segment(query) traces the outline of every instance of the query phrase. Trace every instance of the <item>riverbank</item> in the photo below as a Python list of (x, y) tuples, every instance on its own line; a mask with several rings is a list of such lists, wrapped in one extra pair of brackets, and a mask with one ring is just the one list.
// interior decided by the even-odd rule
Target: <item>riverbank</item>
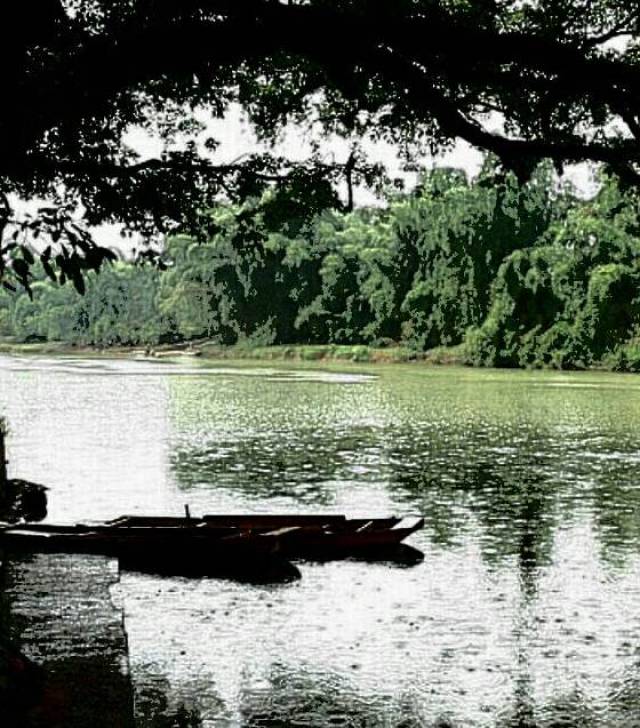
[(423, 353), (403, 346), (381, 348), (362, 345), (302, 345), (258, 346), (240, 345), (225, 347), (205, 343), (200, 349), (202, 356), (208, 359), (238, 359), (337, 362), (371, 363), (376, 364), (409, 363), (413, 362), (436, 365), (464, 365), (464, 354), (461, 346), (455, 347), (441, 347)]
[[(0, 339), (0, 354), (19, 356), (47, 356), (101, 358), (170, 359), (181, 357), (192, 357), (207, 361), (247, 362), (256, 361), (333, 364), (338, 365), (359, 364), (384, 365), (407, 364), (411, 365), (465, 367), (479, 369), (488, 368), (472, 362), (464, 343), (448, 347), (442, 346), (423, 352), (403, 346), (377, 347), (365, 345), (279, 345), (259, 346), (244, 342), (235, 345), (223, 346), (205, 339), (186, 342), (148, 346), (107, 346), (73, 345), (62, 342), (19, 342), (8, 339)], [(506, 370), (519, 371), (533, 370), (611, 372), (631, 374), (638, 373), (636, 369), (620, 366), (615, 359), (609, 358), (597, 365), (581, 368), (571, 367), (563, 368), (549, 364), (545, 366), (497, 367)]]
[(231, 346), (223, 346), (205, 340), (176, 344), (167, 344), (144, 348), (116, 346), (112, 347), (73, 346), (60, 342), (46, 342), (24, 343), (5, 340), (0, 342), (0, 353), (16, 355), (55, 355), (108, 356), (168, 358), (175, 356), (195, 356), (210, 360), (243, 360), (319, 362), (388, 364), (413, 362), (431, 365), (463, 365), (465, 361), (463, 346), (439, 347), (426, 352), (420, 352), (401, 346), (380, 348), (363, 345), (295, 345), (257, 346), (244, 343)]

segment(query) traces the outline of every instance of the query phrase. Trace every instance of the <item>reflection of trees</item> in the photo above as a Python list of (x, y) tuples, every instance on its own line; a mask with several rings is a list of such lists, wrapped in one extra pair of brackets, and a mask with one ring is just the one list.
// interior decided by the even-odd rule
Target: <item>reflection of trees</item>
[(640, 725), (640, 666), (634, 665), (621, 674), (618, 682), (621, 686), (611, 690), (604, 705), (595, 705), (590, 702), (589, 697), (577, 691), (561, 696), (545, 704), (533, 708), (531, 685), (526, 685), (526, 678), (518, 682), (513, 709), (498, 721), (496, 728), (631, 728)]
[(577, 509), (592, 508), (605, 559), (635, 552), (640, 544), (640, 491), (635, 490), (638, 421), (634, 397), (607, 389), (572, 387), (532, 387), (528, 375), (522, 375), (522, 384), (507, 374), (493, 380), (480, 373), (470, 374), (468, 380), (436, 374), (438, 386), (429, 383), (427, 377), (403, 375), (396, 381), (391, 373), (382, 383), (360, 388), (328, 388), (314, 384), (284, 387), (249, 377), (234, 380), (225, 392), (215, 386), (195, 388), (192, 381), (173, 378), (174, 417), (181, 438), (171, 460), (180, 487), (223, 487), (258, 499), (280, 494), (308, 504), (328, 503), (337, 481), (388, 483), (394, 497), (423, 512), (433, 541), (445, 546), (455, 544), (469, 528), (470, 512), (486, 525), (482, 544), (490, 560), (516, 553), (523, 525), (513, 523), (522, 507), (524, 520), (549, 525), (549, 536), (532, 537), (545, 544), (555, 526), (554, 516), (565, 524)]
[(171, 461), (179, 485), (184, 489), (202, 487), (228, 488), (256, 498), (288, 496), (302, 502), (323, 504), (330, 502), (332, 494), (329, 484), (337, 480), (361, 479), (364, 475), (357, 469), (366, 459), (371, 449), (375, 445), (376, 433), (370, 427), (353, 428), (347, 435), (334, 431), (302, 430), (293, 437), (290, 432), (283, 436), (275, 432), (258, 437), (250, 437), (193, 445), (183, 445), (174, 450)]
[(605, 560), (616, 560), (637, 553), (640, 546), (640, 491), (637, 487), (637, 442), (613, 432), (609, 437), (592, 432), (589, 438), (579, 429), (564, 431), (560, 435), (552, 428), (521, 429), (518, 425), (493, 430), (486, 423), (473, 422), (463, 429), (453, 423), (438, 429), (420, 429), (415, 424), (387, 433), (385, 455), (390, 487), (398, 497), (425, 516), (427, 528), (435, 542), (447, 546), (454, 545), (469, 529), (471, 515), (482, 525), (481, 539), (484, 554), (490, 562), (515, 554), (526, 563), (532, 559), (543, 564), (549, 553), (554, 531), (558, 523), (565, 525), (579, 511), (590, 510)]
[(135, 691), (135, 712), (136, 728), (200, 728), (204, 724), (200, 711), (194, 707), (186, 707), (183, 703), (173, 707), (169, 701), (170, 687), (167, 680), (154, 676), (153, 684), (146, 680), (143, 688)]
[[(571, 691), (536, 704), (533, 654), (540, 635), (532, 606), (537, 600), (540, 577), (551, 560), (554, 536), (573, 521), (593, 527), (605, 561), (620, 561), (637, 554), (640, 546), (640, 492), (637, 488), (637, 411), (618, 417), (620, 409), (612, 407), (612, 395), (547, 389), (542, 397), (531, 389), (515, 407), (509, 396), (503, 398), (504, 413), (483, 410), (491, 397), (482, 394), (479, 403), (469, 397), (469, 418), (465, 419), (467, 396), (446, 391), (449, 400), (445, 408), (431, 390), (396, 401), (370, 399), (374, 421), (388, 423), (377, 428), (356, 430), (353, 441), (345, 445), (325, 421), (323, 432), (288, 432), (281, 442), (270, 432), (232, 448), (228, 462), (191, 474), (190, 449), (185, 449), (178, 480), (186, 487), (199, 482), (219, 483), (263, 496), (273, 495), (283, 486), (299, 501), (322, 502), (329, 481), (368, 478), (384, 484), (403, 510), (423, 513), (431, 540), (448, 548), (469, 540), (479, 543), (488, 568), (504, 565), (517, 571), (521, 592), (516, 626), (518, 659), (513, 671), (515, 689), (509, 707), (497, 724), (505, 728), (533, 728), (610, 726), (620, 728), (640, 723), (640, 667), (630, 668), (622, 688), (596, 707), (589, 696)], [(307, 705), (320, 716), (353, 716), (352, 725), (381, 725), (346, 685), (335, 686), (318, 676), (308, 688), (273, 684), (266, 693), (246, 693), (242, 707), (249, 725), (289, 725), (298, 720), (308, 726), (298, 706)], [(373, 455), (371, 475), (354, 475), (353, 464), (362, 463), (365, 449)], [(436, 400), (431, 411), (425, 402), (430, 395)], [(246, 465), (247, 471), (232, 471), (236, 464)], [(316, 695), (314, 685), (327, 695)], [(205, 460), (216, 452), (203, 452)]]
[(388, 459), (391, 469), (391, 487), (425, 515), (427, 527), (438, 543), (453, 544), (468, 529), (469, 515), (473, 515), (481, 527), (481, 545), (488, 562), (500, 561), (506, 557), (516, 556), (525, 577), (548, 559), (556, 517), (555, 508), (559, 485), (548, 476), (549, 464), (540, 453), (545, 451), (534, 438), (498, 453), (484, 431), (469, 428), (464, 434), (454, 431), (434, 437), (432, 432), (421, 437), (406, 433), (396, 441), (389, 438)]
[[(519, 574), (520, 602), (516, 612), (515, 637), (517, 660), (514, 670), (515, 685), (512, 704), (498, 722), (499, 728), (620, 728), (640, 724), (640, 665), (628, 672), (622, 690), (609, 696), (604, 714), (590, 703), (589, 697), (576, 691), (537, 705), (534, 696), (534, 675), (531, 660), (538, 627), (532, 613), (541, 572), (549, 562), (554, 535), (560, 523), (566, 524), (578, 509), (587, 508), (593, 515), (605, 559), (618, 554), (635, 554), (640, 540), (640, 494), (635, 487), (632, 445), (604, 440), (589, 445), (590, 453), (585, 453), (584, 444), (574, 440), (564, 443), (552, 440), (552, 434), (539, 431), (516, 443), (507, 431), (499, 449), (494, 446), (499, 437), (486, 438), (481, 431), (470, 427), (463, 435), (451, 429), (446, 436), (418, 435), (400, 437), (400, 448), (389, 438), (390, 463), (395, 464), (391, 481), (403, 498), (424, 513), (430, 533), (443, 544), (452, 544), (467, 531), (470, 516), (480, 527), (479, 539), (484, 557), (492, 565), (512, 558)], [(585, 493), (584, 483), (591, 485)]]
[(259, 435), (239, 436), (227, 435), (219, 441), (182, 442), (173, 452), (172, 465), (181, 488), (226, 488), (254, 498), (288, 496), (302, 503), (325, 504), (331, 501), (336, 482), (387, 481), (394, 495), (425, 516), (428, 531), (435, 542), (447, 546), (454, 545), (469, 528), (471, 514), (482, 526), (481, 542), (487, 561), (494, 562), (515, 555), (526, 562), (534, 559), (542, 564), (548, 555), (557, 521), (567, 522), (578, 509), (591, 508), (605, 558), (611, 559), (635, 552), (640, 545), (640, 493), (635, 486), (637, 445), (628, 438), (595, 436), (591, 425), (588, 447), (580, 428), (558, 432), (551, 426), (526, 427), (516, 422), (500, 426), (474, 419), (465, 426), (449, 421), (430, 428), (411, 421), (387, 429), (364, 426), (308, 428), (266, 430)]
[(266, 686), (260, 689), (245, 686), (240, 693), (241, 725), (245, 728), (286, 728), (295, 726), (299, 728), (320, 728), (324, 726), (348, 726), (352, 728), (381, 728), (391, 725), (406, 728), (444, 724), (427, 722), (409, 697), (379, 694), (360, 694), (344, 679), (320, 673), (297, 671), (274, 664)]
[[(563, 495), (568, 485), (557, 482), (558, 469), (553, 450), (542, 433), (536, 432), (514, 443), (509, 441), (509, 432), (501, 439), (476, 428), (469, 428), (463, 433), (449, 432), (447, 437), (402, 438), (402, 442), (411, 444), (409, 451), (392, 450), (390, 461), (398, 464), (393, 473), (393, 483), (407, 499), (419, 504), (431, 531), (443, 543), (452, 543), (467, 530), (470, 515), (480, 527), (479, 539), (484, 557), (491, 566), (510, 559), (519, 573), (520, 599), (516, 614), (515, 637), (517, 660), (514, 670), (515, 685), (512, 704), (499, 721), (500, 728), (537, 728), (560, 725), (576, 728), (581, 725), (588, 728), (590, 711), (575, 695), (551, 705), (536, 706), (534, 698), (534, 682), (530, 657), (537, 626), (532, 621), (532, 606), (536, 599), (541, 571), (549, 562), (558, 516), (558, 504), (571, 505)], [(565, 722), (572, 716), (580, 716), (585, 721)], [(571, 516), (571, 508), (564, 508), (563, 518)]]
[[(427, 716), (409, 695), (391, 696), (379, 693), (372, 695), (359, 693), (346, 679), (274, 665), (267, 683), (259, 689), (245, 686), (240, 695), (241, 724), (245, 728), (281, 727), (317, 728), (321, 726), (348, 726), (352, 728), (380, 728), (392, 725), (405, 728), (430, 727), (444, 728), (456, 724), (436, 715)], [(630, 728), (640, 723), (640, 675), (636, 666), (622, 677), (623, 686), (608, 697), (605, 714), (589, 701), (589, 697), (575, 690), (541, 705), (535, 705), (533, 698), (533, 682), (523, 640), (512, 707), (502, 711), (495, 724), (497, 728)]]
[(609, 728), (614, 726), (607, 721), (603, 722), (584, 697), (577, 693), (562, 696), (553, 701), (535, 709), (531, 701), (530, 687), (525, 687), (522, 695), (516, 694), (515, 708), (497, 722), (497, 728)]
[(619, 454), (617, 458), (610, 458), (596, 479), (592, 489), (592, 499), (595, 523), (602, 548), (603, 557), (609, 561), (619, 561), (629, 554), (637, 554), (640, 546), (640, 492), (638, 481), (637, 448), (633, 453), (633, 459), (624, 457), (632, 453)]
[(621, 675), (619, 681), (620, 687), (610, 692), (607, 716), (607, 726), (611, 728), (625, 728), (640, 725), (640, 662), (636, 659)]

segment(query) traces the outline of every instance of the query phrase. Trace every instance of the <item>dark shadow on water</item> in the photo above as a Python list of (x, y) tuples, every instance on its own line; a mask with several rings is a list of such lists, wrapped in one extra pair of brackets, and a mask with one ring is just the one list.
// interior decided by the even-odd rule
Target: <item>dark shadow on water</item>
[(6, 633), (3, 629), (0, 635), (0, 714), (3, 720), (3, 725), (12, 728), (27, 728), (33, 724), (33, 716), (42, 704), (45, 694), (46, 674), (42, 667), (27, 657), (10, 641)]
[(121, 609), (111, 601), (109, 590), (115, 579), (116, 573), (110, 561), (96, 557), (50, 554), (13, 557), (4, 564), (2, 591), (3, 609), (1, 638), (5, 644), (13, 645), (35, 665), (40, 679), (32, 696), (32, 704), (24, 717), (24, 725), (33, 728), (133, 728), (133, 711), (131, 686), (127, 668), (127, 646)]

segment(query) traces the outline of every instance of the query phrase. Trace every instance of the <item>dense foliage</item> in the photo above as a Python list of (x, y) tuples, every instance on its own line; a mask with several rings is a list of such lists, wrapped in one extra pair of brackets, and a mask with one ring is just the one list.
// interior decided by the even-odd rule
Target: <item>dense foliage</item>
[[(29, 285), (31, 267), (40, 254), (47, 274), (83, 289), (85, 272), (98, 269), (108, 254), (72, 223), (75, 215), (89, 225), (115, 221), (148, 237), (177, 230), (199, 233), (201, 212), (219, 200), (242, 202), (247, 195), (305, 177), (313, 188), (341, 180), (349, 190), (345, 204), (349, 208), (355, 184), (372, 182), (372, 170), (363, 159), (364, 141), (386, 140), (410, 160), (423, 159), (425, 151), (444, 150), (460, 138), (499, 157), (504, 166), (525, 180), (543, 157), (558, 164), (589, 159), (610, 166), (637, 184), (640, 177), (640, 119), (638, 115), (640, 15), (636, 3), (616, 0), (512, 0), (475, 2), (471, 0), (180, 0), (23, 0), (2, 5), (3, 106), (0, 110), (0, 279)], [(230, 109), (243, 109), (260, 139), (272, 142), (289, 123), (307, 127), (317, 143), (305, 159), (281, 159), (271, 146), (264, 154), (237, 156), (242, 150), (220, 148), (225, 138), (204, 121), (224, 119)], [(131, 142), (131, 130), (145, 131), (158, 142), (156, 154), (145, 156)], [(320, 143), (327, 135), (344, 139), (343, 155), (333, 160)], [(29, 219), (15, 205), (16, 197), (48, 203)], [(37, 235), (47, 242), (35, 254), (24, 243)]]
[(640, 367), (640, 214), (635, 197), (621, 193), (617, 180), (607, 179), (596, 198), (586, 203), (575, 204), (532, 245), (513, 251), (500, 266), (493, 287), (491, 307), (482, 325), (467, 335), (468, 355), (472, 363), (506, 366), (551, 366), (565, 368), (580, 368), (601, 364), (617, 369), (637, 371)]
[(635, 198), (622, 191), (616, 178), (605, 178), (596, 198), (584, 202), (558, 186), (548, 165), (541, 165), (525, 187), (488, 161), (479, 176), (470, 182), (460, 170), (440, 169), (425, 174), (413, 194), (393, 194), (385, 207), (345, 213), (290, 203), (285, 219), (272, 191), (239, 205), (218, 206), (209, 213), (209, 238), (204, 244), (184, 235), (169, 239), (164, 254), (166, 270), (119, 261), (88, 280), (85, 296), (46, 280), (42, 272), (33, 287), (33, 295), (0, 293), (0, 335), (22, 341), (53, 340), (74, 344), (141, 345), (205, 338), (227, 345), (245, 341), (256, 344), (369, 344), (379, 346), (402, 344), (418, 351), (465, 342), (467, 361), (479, 365), (581, 367), (603, 364), (620, 369), (640, 368), (640, 237), (640, 220)]

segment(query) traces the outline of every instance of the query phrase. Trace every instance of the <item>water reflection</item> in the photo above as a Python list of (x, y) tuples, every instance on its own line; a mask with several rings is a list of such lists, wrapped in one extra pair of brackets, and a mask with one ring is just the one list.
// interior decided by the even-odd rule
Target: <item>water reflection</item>
[[(490, 564), (515, 555), (527, 573), (548, 559), (557, 515), (556, 508), (559, 493), (557, 480), (548, 475), (548, 464), (537, 454), (540, 443), (533, 446), (531, 442), (515, 447), (501, 446), (499, 453), (471, 428), (463, 433), (449, 431), (427, 439), (414, 431), (400, 433), (398, 437), (389, 437), (388, 455), (390, 485), (410, 508), (417, 508), (424, 514), (433, 539), (442, 546), (454, 545), (461, 535), (480, 526), (480, 542), (485, 556)], [(565, 511), (563, 518), (570, 518), (570, 511)], [(461, 458), (463, 444), (468, 448)]]
[[(547, 560), (555, 531), (591, 510), (604, 557), (616, 561), (627, 551), (634, 554), (640, 542), (640, 492), (635, 486), (635, 474), (640, 458), (640, 441), (634, 412), (631, 431), (610, 431), (589, 412), (590, 418), (577, 422), (581, 413), (569, 409), (566, 402), (546, 420), (529, 402), (508, 401), (504, 409), (458, 411), (456, 400), (464, 400), (466, 392), (445, 391), (434, 401), (393, 399), (380, 383), (364, 386), (337, 401), (334, 393), (317, 389), (313, 398), (308, 391), (300, 398), (283, 388), (273, 387), (279, 395), (244, 386), (246, 401), (231, 393), (207, 392), (206, 401), (193, 402), (193, 389), (175, 381), (172, 388), (174, 412), (178, 425), (170, 457), (175, 479), (182, 489), (225, 490), (255, 501), (276, 497), (287, 499), (294, 505), (330, 505), (341, 499), (344, 489), (382, 486), (397, 506), (424, 514), (433, 541), (443, 546), (454, 546), (479, 524), (483, 528), (482, 547), (489, 563), (509, 556)], [(567, 391), (584, 408), (583, 394), (580, 389)], [(257, 400), (264, 409), (248, 409), (246, 404)], [(550, 390), (557, 400), (567, 390), (556, 388)], [(534, 391), (545, 401), (542, 389)]]
[(183, 703), (172, 705), (170, 700), (171, 686), (167, 680), (154, 677), (151, 672), (145, 681), (139, 674), (138, 679), (142, 685), (135, 695), (135, 706), (136, 728), (202, 728), (204, 721), (200, 710), (193, 706), (189, 707)]
[(264, 433), (260, 436), (240, 438), (217, 439), (200, 444), (178, 446), (172, 453), (171, 464), (180, 487), (186, 490), (193, 488), (243, 490), (247, 497), (256, 500), (274, 497), (289, 497), (302, 504), (330, 504), (333, 494), (332, 482), (358, 477), (366, 479), (367, 471), (365, 462), (378, 454), (372, 446), (378, 434), (368, 427), (355, 427), (348, 433), (324, 433), (319, 437), (317, 431), (310, 428), (296, 433)]
[(596, 703), (586, 694), (578, 690), (559, 697), (546, 704), (536, 705), (532, 702), (529, 688), (524, 688), (524, 698), (522, 702), (517, 701), (515, 707), (500, 717), (496, 724), (497, 728), (632, 728), (640, 723), (640, 705), (638, 699), (639, 677), (635, 676), (625, 686), (620, 693), (613, 693), (609, 696), (605, 707)]
[[(238, 429), (227, 424), (248, 414), (241, 402), (216, 400), (216, 414), (198, 406), (202, 419), (195, 432), (215, 432), (215, 439), (203, 447), (198, 436), (188, 443), (178, 435), (172, 463), (179, 486), (223, 489), (247, 499), (280, 496), (292, 508), (311, 503), (324, 507), (346, 499), (344, 493), (371, 494), (369, 502), (380, 505), (379, 489), (383, 487), (394, 509), (418, 512), (426, 517), (429, 542), (437, 549), (468, 550), (469, 542), (476, 542), (487, 568), (502, 580), (506, 571), (515, 577), (516, 590), (510, 598), (513, 637), (512, 698), (498, 713), (500, 726), (594, 725), (618, 709), (611, 695), (587, 699), (583, 688), (560, 691), (551, 678), (540, 674), (541, 665), (558, 653), (549, 643), (548, 613), (560, 590), (547, 584), (559, 567), (564, 535), (591, 528), (605, 568), (631, 569), (627, 576), (637, 573), (640, 503), (633, 479), (639, 448), (637, 412), (628, 399), (639, 393), (614, 390), (595, 393), (589, 388), (540, 387), (541, 382), (526, 383), (506, 393), (500, 385), (482, 393), (467, 385), (457, 388), (440, 379), (445, 391), (437, 391), (424, 380), (362, 387), (338, 407), (331, 392), (315, 391), (315, 399), (306, 394), (308, 412), (313, 414), (315, 425), (309, 428), (298, 401), (290, 404), (283, 391), (278, 392), (279, 410), (267, 403), (268, 424), (264, 412), (252, 412)], [(588, 602), (577, 601), (574, 614), (576, 624), (582, 621)], [(615, 572), (596, 577), (603, 595)], [(290, 706), (296, 721), (295, 705), (305, 701), (293, 691)], [(612, 399), (622, 405), (618, 418), (611, 417)], [(585, 570), (588, 552), (574, 551)], [(183, 392), (173, 399), (180, 418)], [(248, 399), (264, 402), (272, 397), (253, 393)], [(601, 645), (609, 665), (611, 645)], [(554, 617), (556, 626), (566, 624), (565, 617)], [(288, 709), (282, 709), (275, 720), (282, 720)], [(564, 638), (580, 629), (566, 628)], [(448, 720), (454, 725), (456, 710)]]
[(314, 728), (321, 726), (332, 726), (348, 728), (386, 728), (392, 726), (411, 728), (434, 726), (445, 728), (449, 723), (441, 716), (432, 721), (423, 715), (420, 706), (415, 704), (410, 692), (398, 695), (380, 694), (360, 694), (346, 678), (331, 678), (326, 675), (302, 670), (297, 670), (275, 663), (266, 679), (258, 686), (242, 686), (239, 702), (239, 724), (247, 728), (285, 727)]

